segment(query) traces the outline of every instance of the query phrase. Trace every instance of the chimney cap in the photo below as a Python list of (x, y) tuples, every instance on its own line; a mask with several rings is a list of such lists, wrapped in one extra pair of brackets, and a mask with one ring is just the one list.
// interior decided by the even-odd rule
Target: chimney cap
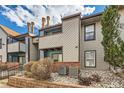
[(47, 16), (47, 19), (50, 20), (50, 16)]
[(42, 20), (45, 21), (45, 19), (46, 18), (42, 17)]
[(30, 25), (32, 23), (28, 22), (26, 23)]

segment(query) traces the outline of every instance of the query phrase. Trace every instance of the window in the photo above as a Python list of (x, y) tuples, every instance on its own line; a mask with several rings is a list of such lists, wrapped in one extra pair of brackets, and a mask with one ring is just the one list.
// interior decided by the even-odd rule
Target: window
[(0, 49), (2, 49), (2, 39), (0, 39)]
[(13, 38), (9, 37), (8, 36), (7, 42), (8, 40), (8, 44), (15, 43), (17, 42), (17, 40)]
[(2, 55), (0, 55), (0, 62), (2, 62)]
[(84, 58), (85, 56), (84, 60), (85, 58), (85, 66), (88, 67), (95, 67), (96, 65), (96, 51), (95, 50), (91, 50), (89, 51), (85, 51)]
[(62, 54), (56, 53), (54, 54), (52, 54), (52, 58), (54, 62), (62, 62)]
[(48, 49), (44, 50), (44, 57), (49, 57), (55, 62), (62, 62), (63, 60), (62, 48), (54, 48), (52, 49)]
[(57, 34), (58, 33), (62, 33), (62, 27), (57, 27), (59, 28), (54, 28), (46, 30), (44, 30), (44, 34), (45, 36)]
[(91, 40), (95, 40), (95, 24), (91, 24), (93, 25), (88, 25), (84, 27), (84, 40), (86, 41)]

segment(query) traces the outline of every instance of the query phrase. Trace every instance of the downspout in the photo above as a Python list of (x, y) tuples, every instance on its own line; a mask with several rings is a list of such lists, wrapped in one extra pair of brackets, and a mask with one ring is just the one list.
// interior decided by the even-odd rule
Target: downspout
[(81, 66), (80, 55), (80, 36), (81, 24), (81, 18), (79, 16), (79, 46), (78, 53), (79, 51), (79, 55), (78, 59), (79, 57), (78, 61), (79, 59), (80, 68), (81, 70)]
[(7, 57), (6, 61), (8, 62), (8, 36), (7, 34), (6, 43), (6, 59)]

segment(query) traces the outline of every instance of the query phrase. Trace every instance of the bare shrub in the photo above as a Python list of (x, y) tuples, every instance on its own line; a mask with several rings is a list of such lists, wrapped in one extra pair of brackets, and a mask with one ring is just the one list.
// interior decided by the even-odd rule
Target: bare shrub
[(31, 72), (31, 66), (36, 62), (29, 62), (24, 65), (24, 70), (28, 72)]
[(33, 64), (31, 68), (31, 72), (32, 72), (34, 78), (39, 80), (43, 80), (41, 79), (45, 80), (51, 77), (50, 76), (50, 75), (52, 71), (52, 61), (48, 58), (46, 58), (42, 60)]
[(93, 75), (92, 74), (90, 78), (92, 81), (99, 82), (101, 81), (101, 77), (97, 74), (94, 74)]
[(86, 78), (80, 78), (79, 80), (79, 84), (82, 85), (89, 86), (91, 83), (91, 79), (88, 77), (84, 77)]
[(1, 64), (0, 65), (0, 70), (7, 70), (7, 64), (3, 64), (5, 63)]
[(101, 77), (97, 74), (93, 74), (89, 76), (85, 77), (81, 77), (81, 74), (79, 74), (78, 81), (79, 79), (79, 84), (82, 85), (89, 86), (89, 85), (93, 83), (91, 82), (100, 82), (101, 81)]
[(33, 74), (30, 72), (25, 71), (24, 74), (25, 77), (29, 78), (33, 78)]

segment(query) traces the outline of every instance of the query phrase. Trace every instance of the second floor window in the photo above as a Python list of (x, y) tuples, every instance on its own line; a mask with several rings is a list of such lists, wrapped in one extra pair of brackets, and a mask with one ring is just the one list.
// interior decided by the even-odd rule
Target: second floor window
[[(62, 27), (58, 27), (58, 28), (46, 29), (44, 30), (44, 36), (46, 36), (53, 35), (58, 33), (62, 33)], [(42, 33), (40, 33), (42, 37), (43, 33)]]
[(0, 49), (2, 49), (2, 39), (0, 39)]
[(87, 41), (91, 40), (95, 40), (95, 24), (91, 24), (93, 25), (88, 25), (84, 27), (84, 40)]
[(14, 43), (18, 41), (17, 40), (13, 38), (9, 37), (8, 38), (7, 42), (8, 40), (8, 44)]

